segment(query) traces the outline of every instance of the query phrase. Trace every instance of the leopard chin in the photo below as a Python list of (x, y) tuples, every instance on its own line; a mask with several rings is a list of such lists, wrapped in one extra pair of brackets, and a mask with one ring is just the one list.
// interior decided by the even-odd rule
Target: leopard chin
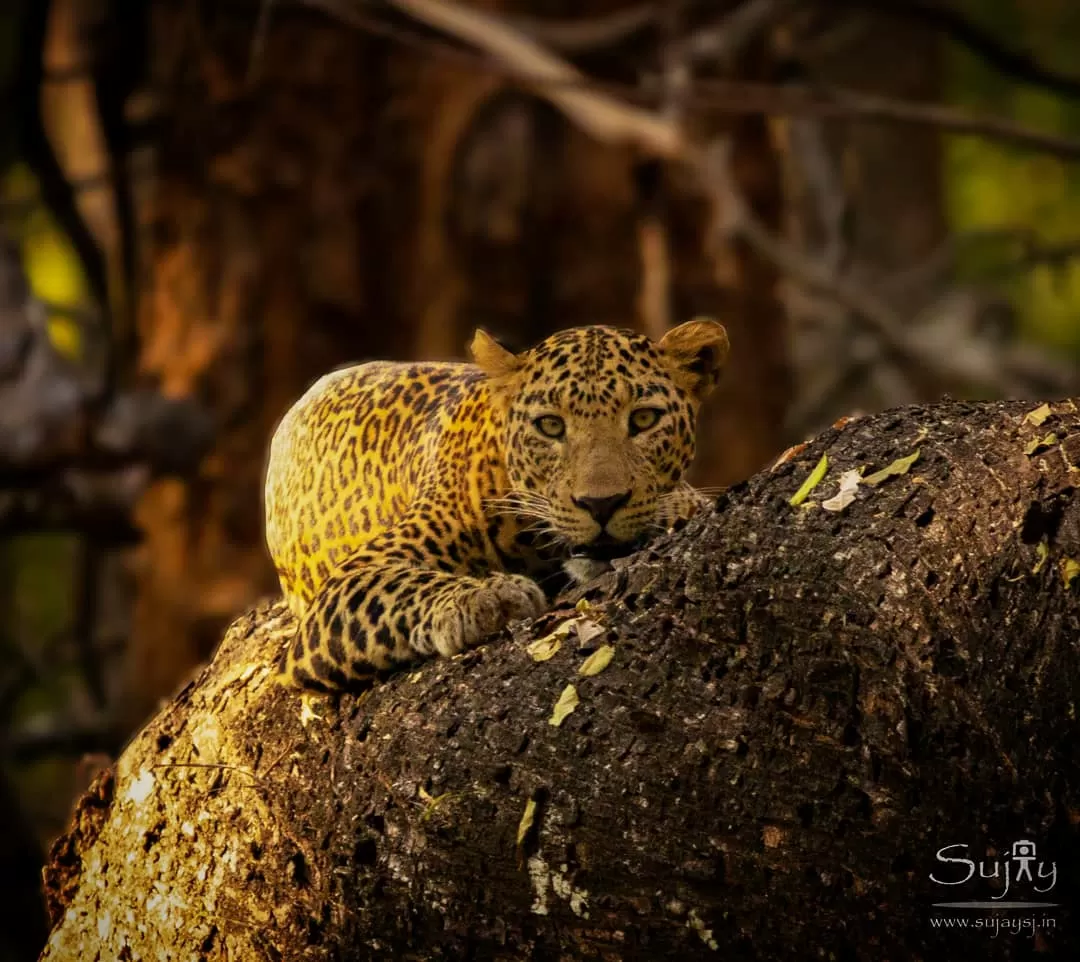
[(643, 547), (647, 539), (643, 536), (639, 536), (631, 541), (620, 541), (606, 534), (602, 534), (588, 543), (574, 546), (570, 552), (570, 559), (582, 558), (600, 562), (609, 562), (632, 554)]

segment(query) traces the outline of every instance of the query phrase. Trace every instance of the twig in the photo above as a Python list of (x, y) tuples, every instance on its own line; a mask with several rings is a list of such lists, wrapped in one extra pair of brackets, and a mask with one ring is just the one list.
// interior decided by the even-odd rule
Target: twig
[(813, 118), (797, 117), (789, 119), (787, 126), (787, 157), (800, 176), (801, 186), (817, 220), (817, 226), (821, 232), (822, 259), (827, 267), (836, 274), (845, 264), (850, 254), (851, 207), (840, 170), (826, 142), (823, 125)]
[(826, 0), (830, 6), (834, 4), (861, 8), (896, 17), (922, 23), (945, 34), (952, 41), (968, 49), (998, 71), (1021, 81), (1070, 97), (1080, 97), (1080, 77), (1064, 74), (1046, 67), (1026, 51), (1010, 49), (988, 30), (967, 17), (954, 6), (922, 0), (838, 0)]
[(949, 133), (975, 136), (1014, 144), (1018, 146), (1068, 159), (1080, 159), (1080, 140), (1035, 130), (1002, 118), (970, 112), (942, 105), (920, 103), (833, 87), (814, 85), (780, 85), (720, 80), (701, 80), (695, 101), (732, 112), (783, 115), (810, 115), (827, 118), (906, 124), (938, 128)]
[(568, 21), (557, 21), (541, 18), (522, 16), (507, 16), (507, 22), (539, 43), (568, 54), (579, 54), (616, 46), (655, 23), (658, 18), (659, 12), (656, 4), (645, 3), (591, 18)]
[(947, 238), (922, 261), (883, 280), (887, 289), (900, 291), (913, 288), (924, 288), (943, 283), (949, 274), (956, 269), (957, 263), (973, 249), (979, 246), (996, 245), (1002, 249), (1001, 256), (993, 258), (987, 256), (982, 259), (991, 264), (992, 279), (999, 280), (1004, 276), (1013, 277), (1041, 266), (1062, 269), (1080, 257), (1080, 238), (1057, 242), (1046, 242), (1030, 227), (1002, 226), (975, 229), (955, 234)]
[[(460, 40), (474, 45), (499, 61), (524, 82), (542, 89), (551, 101), (587, 132), (598, 139), (610, 142), (632, 141), (658, 156), (674, 158), (682, 147), (682, 139), (677, 128), (649, 111), (590, 89), (585, 75), (496, 17), (443, 0), (387, 0), (392, 6), (430, 26), (443, 30)], [(579, 83), (579, 87), (569, 87), (567, 83)]]
[(729, 63), (760, 32), (789, 8), (793, 6), (792, 0), (748, 0), (724, 15), (717, 23), (696, 29), (684, 42), (685, 55), (691, 62), (709, 60)]
[(919, 360), (912, 353), (903, 336), (904, 319), (872, 294), (810, 258), (796, 248), (775, 236), (755, 217), (739, 192), (729, 168), (730, 143), (722, 140), (713, 143), (695, 163), (700, 177), (713, 195), (716, 206), (724, 217), (722, 228), (727, 234), (741, 236), (756, 252), (801, 283), (830, 297), (856, 313), (871, 326), (882, 342), (896, 358), (911, 362)]

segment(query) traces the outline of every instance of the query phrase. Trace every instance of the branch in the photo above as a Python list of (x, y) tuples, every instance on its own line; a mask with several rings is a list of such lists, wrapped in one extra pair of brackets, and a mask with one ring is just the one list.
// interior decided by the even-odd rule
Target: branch
[[(730, 492), (676, 535), (657, 541), (575, 595), (563, 596), (549, 614), (452, 659), (434, 659), (357, 697), (302, 696), (274, 684), (270, 666), (297, 626), (280, 602), (238, 619), (205, 669), (143, 729), (79, 805), (67, 833), (55, 843), (44, 877), (55, 927), (42, 962), (122, 958), (493, 958), (670, 960), (759, 959), (805, 962), (808, 944), (831, 958), (1017, 959), (1017, 942), (928, 924), (942, 893), (924, 868), (945, 839), (970, 844), (973, 859), (1031, 838), (1049, 860), (1072, 859), (1080, 784), (1072, 706), (1080, 681), (1074, 557), (1080, 557), (1080, 529), (1068, 520), (1077, 496), (1064, 449), (1030, 457), (1024, 449), (1048, 433), (1076, 438), (1080, 420), (1072, 403), (1054, 404), (1040, 427), (1025, 419), (1032, 403), (948, 403), (869, 417), (841, 426)], [(1062, 923), (1046, 930), (1048, 958), (1078, 958), (1080, 930)], [(878, 485), (861, 483), (846, 506), (833, 511), (840, 480), (889, 466), (898, 473)], [(1067, 923), (1078, 893), (1076, 872), (1061, 872), (1049, 914)], [(788, 502), (826, 455), (828, 471), (799, 509)], [(952, 897), (987, 898), (1002, 889), (983, 877)], [(542, 662), (529, 655), (532, 641), (563, 637)], [(148, 916), (147, 892), (168, 894)]]
[(507, 22), (521, 32), (537, 42), (569, 54), (580, 54), (618, 45), (644, 29), (655, 24), (658, 17), (657, 4), (645, 3), (591, 18), (561, 21), (525, 16), (507, 16)]
[(20, 53), (15, 91), (15, 105), (20, 137), (20, 147), (27, 162), (37, 178), (43, 199), (74, 247), (96, 300), (103, 306), (108, 303), (107, 277), (104, 257), (100, 248), (79, 211), (74, 190), (57, 158), (51, 142), (44, 128), (40, 102), (41, 89), (44, 78), (43, 54), (52, 3), (48, 0), (41, 0), (26, 7), (24, 31), (18, 46)]
[[(106, 544), (129, 543), (139, 537), (130, 517), (132, 506), (153, 477), (168, 474), (182, 475), (194, 471), (213, 438), (213, 425), (205, 411), (195, 401), (168, 399), (149, 391), (120, 394), (101, 412), (89, 410), (76, 399), (59, 424), (47, 404), (49, 392), (64, 392), (71, 387), (55, 381), (42, 387), (44, 401), (32, 385), (11, 400), (0, 383), (0, 404), (9, 404), (8, 418), (0, 420), (0, 532), (5, 535), (40, 530), (83, 531)], [(47, 406), (34, 409), (21, 406), (36, 401)]]
[(739, 190), (729, 164), (730, 144), (725, 141), (717, 141), (693, 162), (701, 181), (709, 191), (722, 218), (721, 231), (743, 238), (755, 252), (785, 273), (813, 290), (824, 293), (853, 311), (869, 325), (895, 359), (911, 363), (923, 362), (904, 339), (904, 319), (887, 304), (868, 291), (844, 278), (775, 235), (755, 217)]
[[(674, 158), (681, 148), (681, 138), (677, 130), (650, 111), (634, 106), (593, 89), (585, 75), (502, 20), (479, 11), (443, 0), (386, 0), (390, 5), (419, 21), (480, 49), (493, 58), (506, 73), (539, 92), (589, 134), (605, 142), (634, 142), (656, 156)], [(315, 7), (365, 29), (370, 21), (357, 13), (353, 5), (337, 0), (300, 0), (304, 5)]]
[[(916, 0), (839, 0), (843, 5), (871, 10), (875, 12), (924, 24), (943, 33), (952, 41), (966, 48), (997, 70), (1020, 81), (1072, 98), (1080, 97), (1080, 77), (1060, 73), (1043, 65), (1028, 52), (1009, 48), (991, 32), (963, 14), (953, 6)], [(829, 0), (830, 7), (837, 0)]]
[(847, 120), (893, 123), (936, 128), (949, 133), (982, 137), (1071, 160), (1080, 159), (1080, 140), (1041, 131), (1001, 118), (936, 104), (926, 104), (829, 86), (788, 84), (782, 85), (710, 79), (699, 81), (695, 101), (719, 109), (740, 113), (799, 116), (806, 115)]
[(713, 24), (695, 29), (684, 41), (686, 56), (692, 61), (710, 60), (714, 62), (729, 62), (756, 36), (767, 26), (794, 5), (793, 0), (746, 0)]

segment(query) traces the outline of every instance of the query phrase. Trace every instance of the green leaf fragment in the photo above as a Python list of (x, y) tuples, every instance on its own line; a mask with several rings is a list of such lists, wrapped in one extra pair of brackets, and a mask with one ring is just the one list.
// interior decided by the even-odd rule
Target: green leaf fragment
[(610, 645), (603, 645), (590, 655), (581, 665), (579, 669), (579, 674), (586, 676), (593, 676), (598, 674), (604, 670), (611, 662), (615, 651), (614, 647)]
[(437, 796), (433, 796), (420, 786), (418, 793), (421, 799), (425, 803), (425, 807), (421, 817), (421, 822), (427, 822), (436, 811), (443, 803), (459, 798), (462, 793), (454, 792), (443, 793)]
[(797, 508), (816, 487), (826, 475), (828, 468), (828, 456), (823, 454), (814, 468), (798, 490), (789, 500), (790, 505)]
[(1070, 588), (1080, 574), (1080, 562), (1072, 558), (1065, 558), (1061, 563), (1061, 574), (1064, 585), (1066, 589)]
[(1032, 570), (1032, 574), (1038, 574), (1045, 565), (1049, 555), (1048, 545), (1045, 536), (1036, 547), (1037, 562)]
[(579, 703), (579, 697), (575, 685), (569, 684), (564, 689), (554, 707), (553, 713), (548, 723), (555, 727), (559, 727), (568, 715), (574, 711)]
[(1039, 451), (1057, 444), (1059, 440), (1056, 433), (1052, 432), (1040, 439), (1033, 439), (1024, 449), (1024, 453), (1029, 456)]
[(1024, 416), (1024, 421), (1034, 426), (1039, 426), (1050, 416), (1052, 412), (1048, 403), (1044, 403)]
[(884, 468), (862, 479), (862, 483), (870, 486), (875, 487), (891, 477), (903, 475), (920, 459), (921, 449), (916, 449), (912, 454), (895, 460)]
[(535, 817), (537, 809), (537, 801), (531, 798), (526, 805), (517, 830), (516, 841), (516, 846), (520, 849), (535, 821)]

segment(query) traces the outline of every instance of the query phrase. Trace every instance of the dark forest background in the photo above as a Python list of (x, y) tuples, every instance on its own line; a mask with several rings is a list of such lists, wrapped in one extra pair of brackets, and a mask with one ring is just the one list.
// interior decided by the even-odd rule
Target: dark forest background
[[(559, 328), (588, 323), (627, 325), (654, 334), (700, 313), (725, 322), (734, 346), (730, 373), (703, 426), (697, 482), (718, 486), (746, 477), (838, 417), (943, 396), (1053, 398), (1080, 393), (1080, 71), (1080, 8), (1071, 0), (645, 0), (480, 0), (467, 4), (370, 0), (9, 0), (0, 7), (0, 676), (0, 907), (1, 959), (34, 958), (45, 936), (36, 885), (44, 848), (66, 823), (74, 796), (209, 653), (232, 618), (277, 586), (262, 543), (260, 492), (265, 443), (278, 417), (319, 373), (361, 358), (456, 358), (478, 324), (523, 347)], [(525, 53), (500, 42), (507, 29), (532, 44)], [(467, 14), (447, 24), (431, 17), (433, 5)]]

